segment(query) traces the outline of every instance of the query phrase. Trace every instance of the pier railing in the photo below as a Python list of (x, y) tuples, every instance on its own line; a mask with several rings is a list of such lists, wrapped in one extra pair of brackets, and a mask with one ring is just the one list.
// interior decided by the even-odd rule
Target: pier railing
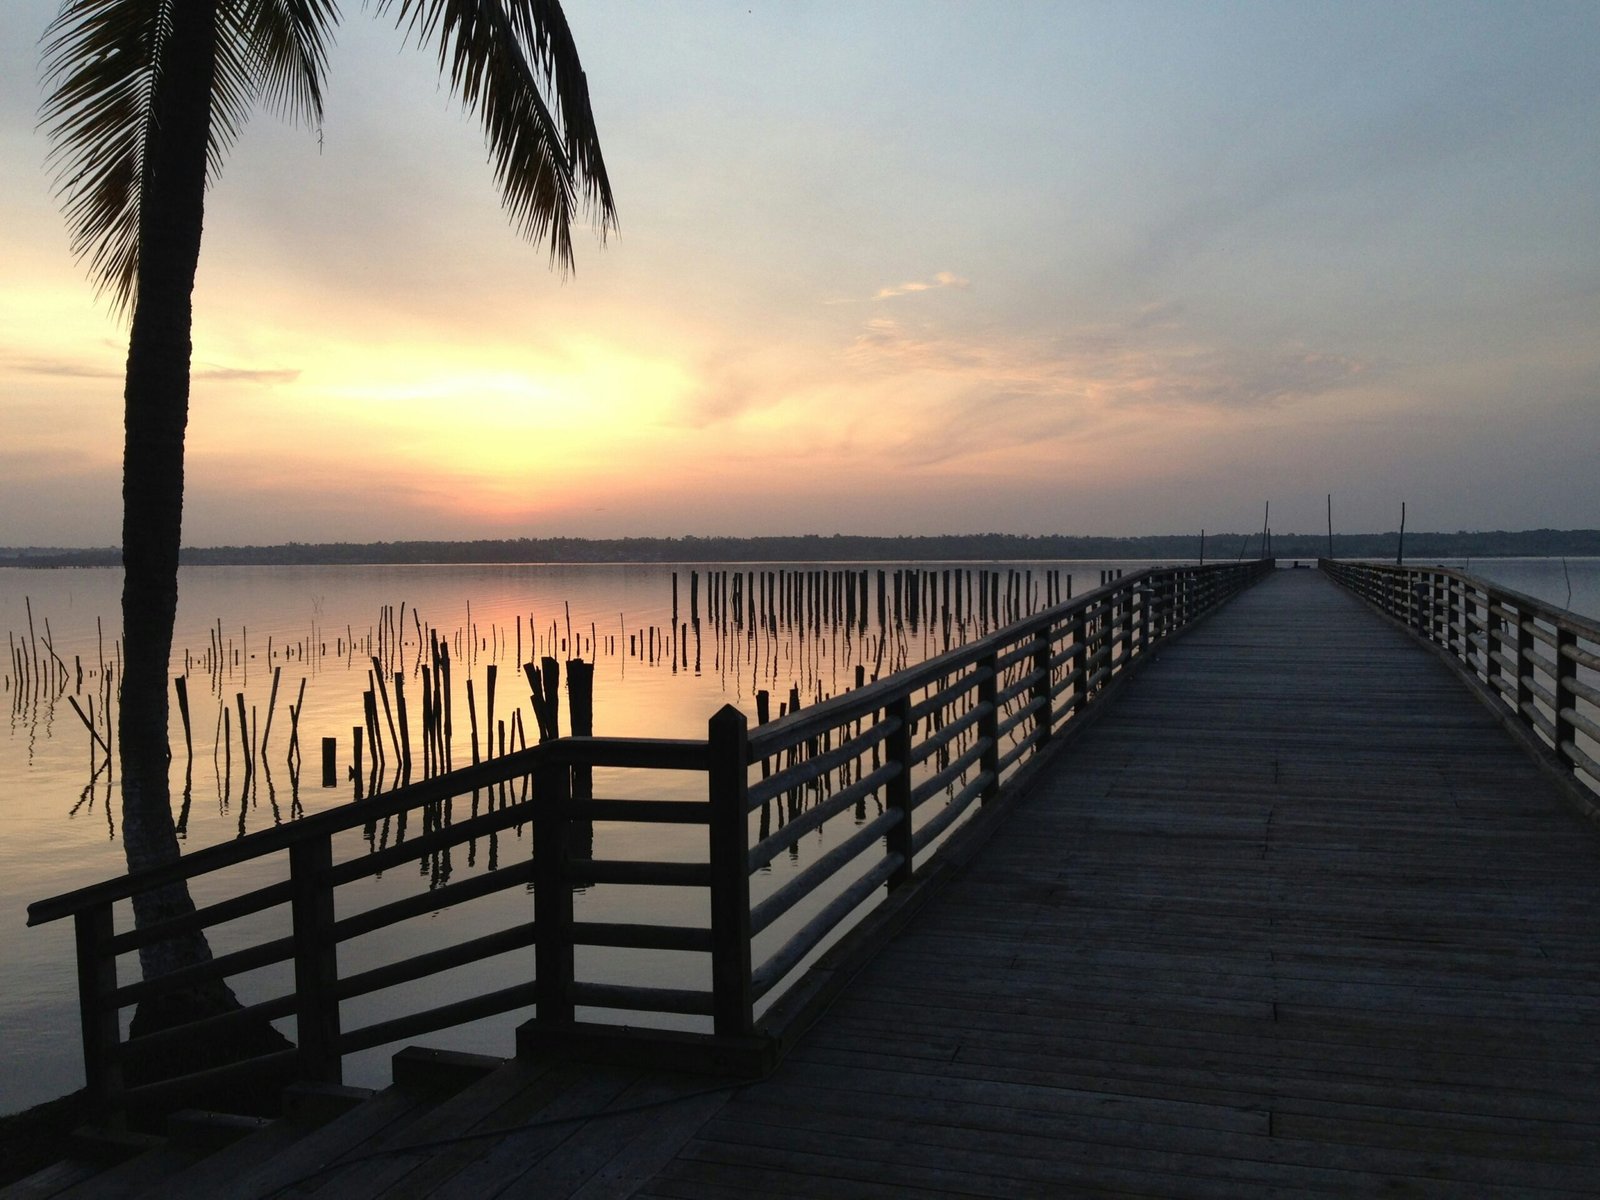
[[(973, 805), (988, 800), (1153, 649), (1271, 570), (1269, 561), (1139, 571), (911, 668), (753, 729), (731, 705), (711, 717), (705, 741), (571, 736), (183, 856), (178, 861), (32, 904), (28, 924), (74, 919), (87, 1086), (105, 1114), (159, 1110), (288, 1078), (339, 1081), (344, 1056), (515, 1010), (533, 1010), (518, 1045), (625, 1034), (637, 1047), (639, 1024), (658, 1027), (680, 1062), (697, 1053), (715, 1066), (772, 1040), (758, 1023), (825, 947), (872, 907), (873, 898), (910, 884)], [(192, 1023), (127, 1038), (126, 1010), (179, 993), (215, 995), (225, 984), (254, 998)], [(693, 829), (699, 852), (653, 860), (603, 856), (595, 827), (612, 821)], [(169, 1079), (150, 1065), (292, 1018), (295, 1044)], [(669, 987), (606, 979), (593, 968), (597, 950), (697, 956), (699, 987)], [(121, 983), (118, 960), (151, 945), (204, 932), (214, 954), (153, 979)], [(132, 895), (179, 885), (193, 896), (193, 910), (141, 928), (126, 913)], [(658, 888), (691, 889), (705, 925), (672, 923), (648, 897)], [(576, 904), (575, 893), (614, 885), (635, 901), (625, 914)], [(430, 886), (406, 895), (367, 883), (420, 864)], [(464, 851), (471, 869), (455, 877), (447, 864)], [(612, 798), (592, 796), (599, 782), (619, 785)], [(817, 857), (798, 866), (801, 844)], [(470, 934), (447, 933), (471, 919)], [(456, 918), (470, 904), (482, 915)]]
[(1328, 575), (1440, 648), (1486, 688), (1501, 710), (1536, 736), (1585, 787), (1600, 793), (1600, 623), (1456, 569), (1323, 560), (1319, 564)]

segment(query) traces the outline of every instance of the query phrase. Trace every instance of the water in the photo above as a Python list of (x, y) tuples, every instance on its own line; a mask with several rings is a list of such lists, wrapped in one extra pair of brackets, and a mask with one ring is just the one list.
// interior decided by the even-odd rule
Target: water
[(1446, 559), (1436, 563), (1419, 560), (1408, 565), (1439, 565), (1456, 568), (1551, 604), (1585, 616), (1593, 620), (1600, 620), (1600, 557), (1564, 559), (1526, 558)]
[[(530, 743), (536, 727), (519, 663), (541, 655), (594, 661), (594, 730), (601, 735), (704, 738), (708, 716), (730, 702), (756, 721), (756, 692), (771, 691), (773, 717), (795, 687), (805, 703), (849, 689), (859, 667), (869, 679), (922, 660), (997, 624), (963, 608), (961, 622), (906, 621), (882, 631), (876, 621), (877, 571), (893, 576), (895, 564), (834, 565), (869, 578), (868, 612), (851, 627), (748, 624), (749, 576), (740, 582), (746, 620), (720, 626), (713, 620), (709, 572), (815, 572), (829, 565), (670, 566), (652, 565), (185, 568), (171, 670), (188, 682), (193, 756), (187, 754), (177, 706), (172, 709), (173, 795), (186, 851), (350, 801), (359, 785), (348, 777), (352, 726), (361, 722), (373, 651), (382, 654), (392, 700), (394, 670), (405, 676), (414, 742), (419, 744), (422, 647), (440, 636), (452, 656), (453, 765), (471, 761), (465, 684), (472, 680), (480, 722), (486, 723), (488, 669), (498, 672), (494, 719), (514, 742), (519, 720)], [(0, 1008), (8, 1035), (0, 1043), (0, 1112), (46, 1099), (82, 1083), (70, 921), (27, 930), (22, 924), (27, 903), (121, 873), (117, 785), (70, 700), (104, 730), (105, 663), (116, 679), (119, 570), (31, 571), (0, 569), (0, 623), (11, 633), (5, 672), (8, 725), (0, 743), (0, 912), (0, 949), (11, 972)], [(1002, 593), (1011, 569), (1035, 606), (1046, 599), (1050, 571), (1080, 594), (1097, 586), (1102, 569), (1136, 570), (1139, 563), (1033, 563), (1017, 564), (914, 564), (923, 572), (999, 572)], [(612, 847), (616, 856), (687, 857), (696, 851), (659, 827), (649, 827), (651, 844)], [(237, 719), (241, 694), (257, 746), (272, 721), (247, 788)], [(367, 904), (428, 885), (426, 877), (394, 871), (372, 886)], [(665, 986), (687, 986), (670, 956), (627, 968)], [(510, 1037), (500, 1028), (474, 1042), (436, 1035), (428, 1041), (506, 1054)], [(339, 739), (339, 784), (321, 788), (319, 742)], [(381, 1082), (383, 1056), (347, 1064), (353, 1082)], [(298, 719), (299, 771), (289, 763), (290, 711), (305, 682)], [(31, 678), (59, 663), (52, 687), (18, 686), (18, 655)], [(627, 901), (626, 888), (583, 897), (591, 907)], [(428, 936), (453, 937), (455, 916), (441, 913)], [(364, 948), (349, 947), (345, 970), (360, 969)], [(803, 860), (775, 862), (774, 876), (798, 869)], [(681, 777), (659, 781), (663, 791), (696, 783)], [(698, 637), (689, 625), (693, 606), (703, 617)], [(677, 575), (677, 628), (673, 621), (673, 572)]]

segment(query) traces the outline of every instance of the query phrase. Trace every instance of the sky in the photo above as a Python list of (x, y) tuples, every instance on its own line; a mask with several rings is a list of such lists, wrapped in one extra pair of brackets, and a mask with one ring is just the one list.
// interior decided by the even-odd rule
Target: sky
[[(439, 80), (436, 58), (355, 0), (344, 0), (320, 131), (254, 113), (209, 194), (196, 301), (185, 545), (460, 538), (983, 532), (1129, 535), (1258, 529), (1268, 501), (1277, 532), (1322, 530), (1357, 531), (1424, 530), (1600, 527), (1600, 3), (1581, 1), (1182, 3), (566, 0), (621, 221), (605, 244), (583, 229), (570, 278), (512, 230), (500, 207), (480, 129)], [(127, 331), (71, 254), (37, 117), (44, 93), (40, 40), (57, 0), (5, 0), (0, 33), (0, 545), (112, 546), (120, 539), (121, 378)]]

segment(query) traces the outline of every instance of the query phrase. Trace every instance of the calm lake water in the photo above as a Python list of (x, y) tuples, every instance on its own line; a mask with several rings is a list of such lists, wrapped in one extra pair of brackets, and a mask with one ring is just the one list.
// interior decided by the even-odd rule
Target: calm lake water
[[(806, 703), (849, 689), (859, 667), (869, 679), (923, 659), (994, 627), (993, 617), (964, 606), (960, 623), (906, 619), (886, 631), (876, 625), (877, 579), (908, 564), (648, 565), (185, 568), (172, 671), (187, 678), (193, 751), (189, 758), (176, 704), (171, 729), (175, 802), (189, 789), (181, 820), (186, 851), (353, 800), (357, 784), (348, 777), (352, 726), (360, 724), (374, 651), (406, 678), (413, 728), (420, 722), (421, 648), (438, 635), (451, 654), (455, 766), (471, 761), (465, 683), (472, 680), (480, 722), (485, 720), (489, 668), (497, 673), (494, 718), (515, 741), (519, 721), (531, 743), (535, 726), (520, 662), (546, 654), (595, 662), (594, 731), (605, 736), (704, 737), (707, 718), (724, 703), (736, 704), (755, 722), (757, 691), (770, 691), (774, 717), (794, 687)], [(8, 720), (0, 750), (0, 949), (9, 970), (0, 1010), (0, 1111), (10, 1111), (80, 1086), (81, 1067), (70, 921), (28, 930), (23, 925), (27, 903), (122, 872), (117, 788), (71, 699), (99, 726), (104, 722), (102, 662), (116, 671), (120, 570), (0, 571), (0, 625), (11, 635), (4, 668)], [(740, 595), (749, 606), (749, 572), (867, 571), (870, 598), (866, 617), (847, 630), (712, 621), (710, 574), (747, 572)], [(1577, 612), (1600, 613), (1600, 560), (1497, 559), (1447, 562)], [(1079, 594), (1098, 586), (1101, 571), (1150, 564), (1080, 562), (909, 564), (919, 571), (997, 574), (1023, 604), (1042, 605), (1052, 581)], [(426, 1040), (492, 1053), (510, 1053), (509, 1020)], [(241, 695), (260, 744), (271, 711), (270, 732), (246, 791), (237, 719)], [(346, 1062), (351, 1083), (386, 1081), (387, 1055), (375, 1053)], [(319, 747), (322, 737), (338, 738), (339, 784), (322, 788)], [(18, 654), (31, 676), (34, 662), (58, 661), (56, 687), (17, 678)], [(385, 898), (428, 885), (427, 877), (395, 872), (379, 884)], [(290, 709), (304, 686), (297, 727), (303, 762), (297, 774), (289, 765)], [(689, 855), (693, 847), (660, 844), (661, 827), (649, 827), (651, 858)], [(779, 861), (769, 887), (800, 864)], [(443, 913), (435, 931), (442, 940), (456, 934)], [(699, 636), (687, 629), (693, 605), (703, 617)], [(624, 967), (625, 971), (670, 972), (664, 963)], [(370, 745), (361, 786), (372, 787)]]

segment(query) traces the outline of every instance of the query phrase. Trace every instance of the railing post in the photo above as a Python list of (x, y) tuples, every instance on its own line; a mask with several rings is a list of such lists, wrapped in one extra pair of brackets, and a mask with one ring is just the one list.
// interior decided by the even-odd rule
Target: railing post
[(1047, 625), (1036, 634), (1032, 666), (1035, 678), (1031, 693), (1040, 706), (1035, 713), (1035, 727), (1039, 734), (1039, 746), (1049, 741), (1053, 732), (1053, 719), (1050, 663), (1052, 644), (1053, 626)]
[(1083, 706), (1087, 691), (1087, 635), (1088, 621), (1085, 609), (1080, 608), (1070, 629), (1072, 644), (1071, 656), (1068, 661), (1068, 670), (1073, 679), (1071, 691), (1067, 701), (1069, 717), (1076, 715)]
[(112, 907), (108, 902), (77, 913), (74, 920), (79, 988), (80, 1013), (87, 1092), (97, 1116), (121, 1124), (124, 1116), (121, 1110), (122, 1072), (120, 1060), (120, 1021), (112, 999), (117, 987), (116, 960), (108, 948), (115, 932)]
[(289, 854), (299, 1070), (304, 1079), (338, 1084), (342, 1079), (340, 1011), (337, 993), (338, 975), (335, 918), (331, 879), (332, 857), (332, 834), (323, 834), (293, 843)]
[(988, 707), (978, 720), (978, 734), (986, 743), (981, 758), (981, 770), (990, 774), (989, 784), (982, 790), (981, 801), (988, 804), (999, 791), (998, 701), (998, 675), (996, 654), (990, 653), (979, 660), (978, 664), (983, 676), (978, 685), (978, 703)]
[(1555, 698), (1554, 726), (1555, 730), (1555, 749), (1558, 756), (1569, 768), (1575, 768), (1575, 759), (1565, 748), (1568, 743), (1576, 744), (1576, 733), (1573, 722), (1568, 714), (1575, 713), (1577, 700), (1573, 685), (1576, 681), (1577, 661), (1568, 653), (1577, 649), (1577, 634), (1558, 623), (1556, 630), (1556, 645), (1554, 649), (1554, 671), (1553, 690)]
[(1132, 659), (1134, 638), (1135, 620), (1133, 609), (1134, 589), (1126, 589), (1119, 586), (1116, 593), (1119, 603), (1117, 610), (1117, 618), (1119, 626), (1118, 636), (1122, 649), (1121, 659), (1122, 669), (1126, 669)]
[(1479, 674), (1472, 658), (1475, 648), (1472, 640), (1475, 634), (1483, 632), (1478, 617), (1477, 593), (1463, 585), (1461, 596), (1462, 645), (1461, 656), (1466, 665), (1475, 675)]
[(1530, 617), (1519, 603), (1516, 608), (1517, 633), (1516, 642), (1516, 699), (1517, 715), (1523, 723), (1532, 726), (1533, 722), (1527, 711), (1533, 703), (1534, 698), (1531, 686), (1532, 661), (1535, 640), (1529, 627)]
[(534, 770), (533, 831), (535, 919), (536, 929), (535, 962), (537, 991), (536, 1022), (547, 1027), (574, 1021), (575, 1011), (571, 990), (575, 972), (572, 932), (573, 905), (567, 867), (566, 810), (571, 798), (571, 766), (542, 756)]
[(1130, 603), (1136, 603), (1138, 610), (1138, 628), (1139, 632), (1137, 653), (1142, 656), (1148, 651), (1151, 625), (1150, 603), (1152, 592), (1147, 585), (1138, 585), (1130, 591)]
[(901, 865), (892, 872), (887, 882), (887, 890), (892, 891), (910, 881), (914, 867), (913, 854), (911, 757), (912, 751), (911, 700), (908, 692), (893, 699), (886, 708), (887, 718), (898, 725), (885, 741), (888, 763), (898, 763), (901, 769), (887, 783), (885, 789), (887, 806), (900, 811), (902, 819), (887, 832), (887, 848), (890, 853), (899, 853), (902, 858)]
[(744, 713), (727, 704), (709, 720), (708, 737), (710, 821), (709, 852), (712, 879), (710, 913), (711, 924), (714, 1032), (721, 1037), (749, 1034), (753, 1027), (753, 1006), (748, 853), (748, 730)]
[[(1497, 600), (1494, 592), (1485, 592), (1484, 627), (1486, 641), (1485, 670), (1488, 682), (1492, 685), (1503, 682), (1504, 670), (1497, 658), (1497, 654), (1503, 653), (1502, 620), (1494, 611)], [(1504, 697), (1502, 688), (1495, 686), (1495, 694), (1503, 701)]]
[(1440, 575), (1444, 592), (1444, 641), (1447, 649), (1454, 657), (1457, 651), (1457, 631), (1460, 597), (1457, 582), (1452, 576)]

